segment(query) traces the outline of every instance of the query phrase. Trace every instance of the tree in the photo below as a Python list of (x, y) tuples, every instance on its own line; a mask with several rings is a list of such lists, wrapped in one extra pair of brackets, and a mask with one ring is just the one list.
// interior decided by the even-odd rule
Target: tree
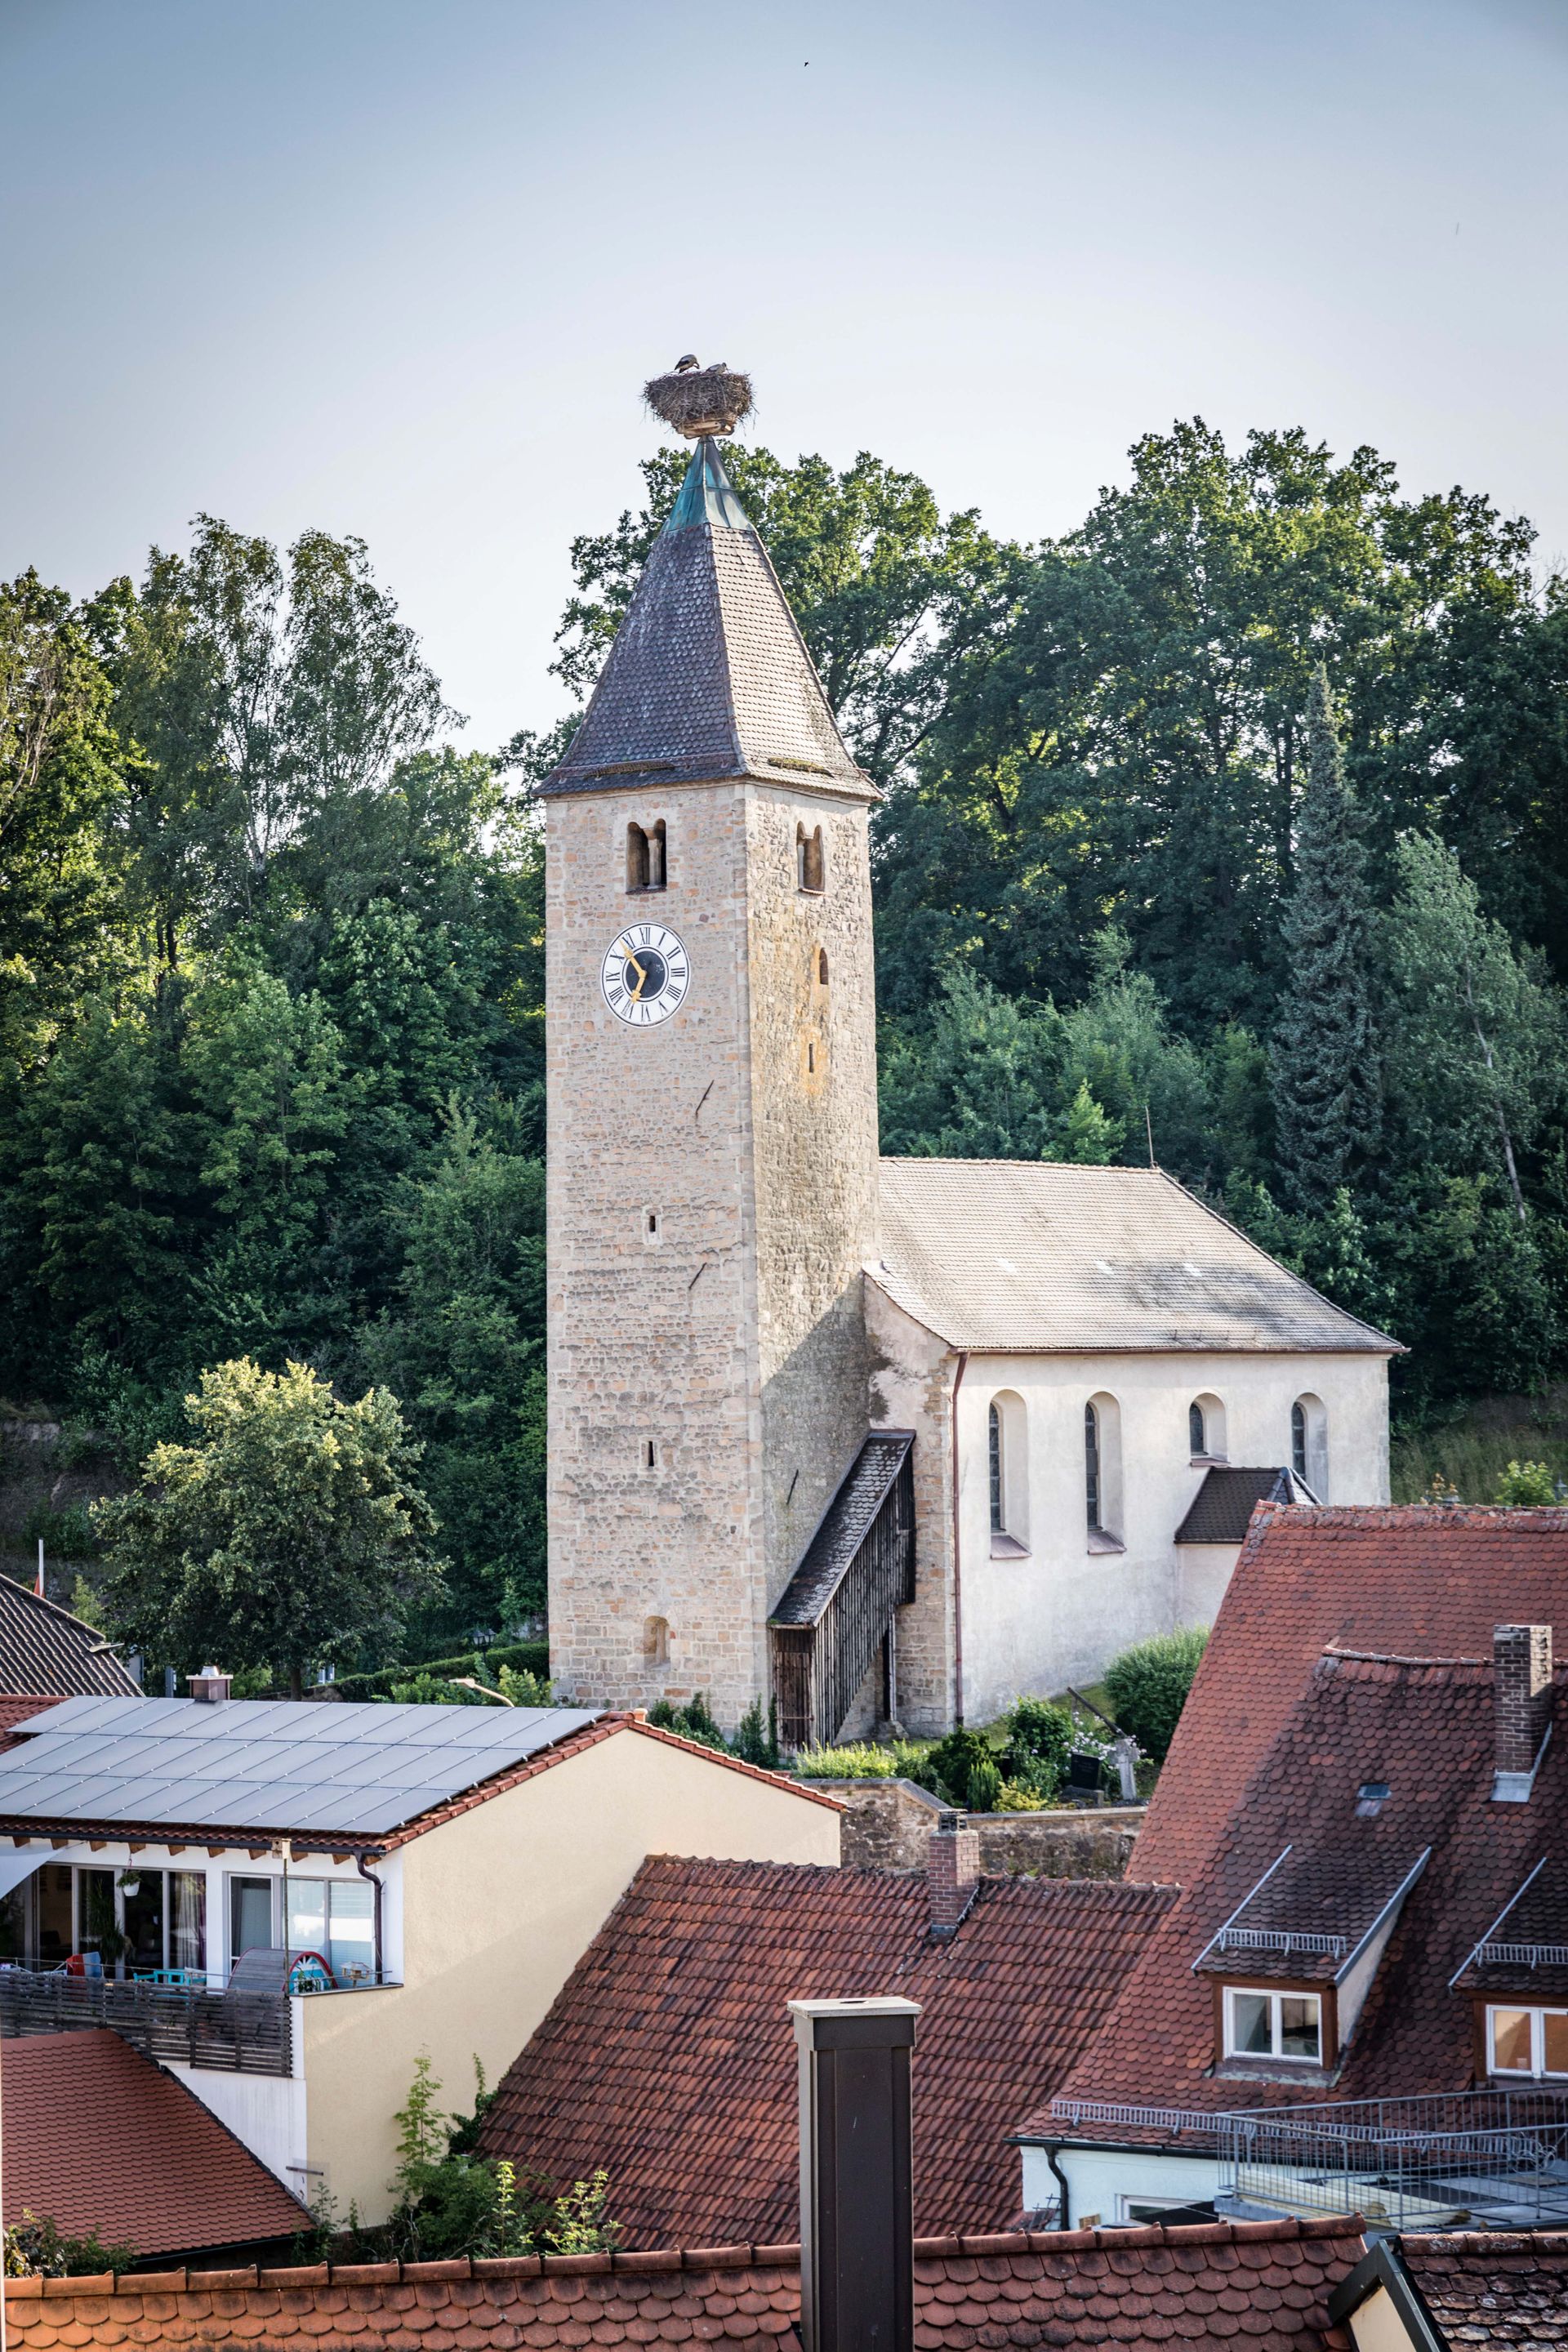
[(1369, 991), (1369, 922), (1359, 826), (1348, 788), (1327, 672), (1321, 663), (1313, 673), (1308, 716), (1308, 774), (1295, 828), (1294, 887), (1282, 919), (1288, 973), (1273, 1041), (1271, 1076), (1279, 1161), (1289, 1195), (1303, 1212), (1319, 1211), (1375, 1148), (1381, 1126), (1380, 1086)]
[(1516, 949), (1500, 925), (1488, 917), (1454, 853), (1430, 834), (1405, 836), (1395, 851), (1400, 890), (1384, 929), (1387, 966), (1394, 1003), (1387, 1046), (1391, 1080), (1416, 1149), (1457, 1171), (1491, 1171), (1504, 1181), (1520, 1223), (1528, 1218), (1519, 1157), (1539, 1139), (1549, 1113), (1563, 1102), (1564, 1003), (1535, 956)]
[(434, 1596), (440, 1577), (430, 1549), (435, 1518), (413, 1477), (420, 1448), (407, 1437), (395, 1399), (380, 1390), (347, 1405), (307, 1366), (291, 1362), (277, 1375), (241, 1357), (206, 1372), (185, 1405), (195, 1441), (155, 1447), (133, 1492), (99, 1506), (95, 1517), (108, 1562), (104, 1605), (120, 1635), (153, 1655), (221, 1660), (232, 1669), (267, 1667), (298, 1698), (308, 1665), (395, 1640), (409, 1603)]

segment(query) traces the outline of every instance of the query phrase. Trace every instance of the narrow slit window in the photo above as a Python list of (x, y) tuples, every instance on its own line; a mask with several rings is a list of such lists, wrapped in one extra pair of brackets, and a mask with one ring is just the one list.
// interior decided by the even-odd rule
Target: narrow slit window
[(825, 863), (822, 827), (818, 825), (808, 834), (802, 823), (796, 826), (797, 887), (803, 892), (820, 895), (825, 889)]
[(816, 1045), (814, 1041), (807, 1041), (806, 1058), (808, 1075), (816, 1072)]
[(657, 1449), (655, 1441), (648, 1439), (642, 1442), (642, 1465), (645, 1470), (651, 1471), (657, 1467)]
[(826, 949), (819, 949), (817, 955), (817, 981), (819, 985), (825, 988), (828, 985), (829, 976), (829, 962)]

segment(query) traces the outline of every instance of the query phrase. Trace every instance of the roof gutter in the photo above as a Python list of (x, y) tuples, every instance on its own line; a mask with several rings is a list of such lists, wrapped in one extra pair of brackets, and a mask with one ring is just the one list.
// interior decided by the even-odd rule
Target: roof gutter
[(962, 1604), (960, 1477), (960, 1458), (958, 1420), (959, 1393), (969, 1359), (968, 1349), (959, 1351), (957, 1368), (951, 1398), (951, 1469), (952, 1498), (954, 1686), (954, 1723), (961, 1727), (964, 1721)]

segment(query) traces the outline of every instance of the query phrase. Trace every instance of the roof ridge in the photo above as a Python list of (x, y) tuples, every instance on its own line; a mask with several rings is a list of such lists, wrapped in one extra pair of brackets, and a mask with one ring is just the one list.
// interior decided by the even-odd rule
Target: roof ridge
[[(802, 2251), (798, 2241), (773, 2243), (743, 2242), (712, 2246), (489, 2258), (466, 2256), (421, 2262), (395, 2261), (201, 2270), (183, 2266), (165, 2271), (54, 2277), (11, 2277), (4, 2282), (7, 2298), (161, 2294), (257, 2289), (294, 2290), (319, 2286), (619, 2274), (652, 2272), (699, 2273), (715, 2269), (798, 2268)], [(1361, 2237), (1364, 2217), (1354, 2214), (1052, 2231), (1018, 2230), (915, 2237), (911, 2251), (916, 2261), (1076, 2251), (1282, 2242), (1307, 2238)]]

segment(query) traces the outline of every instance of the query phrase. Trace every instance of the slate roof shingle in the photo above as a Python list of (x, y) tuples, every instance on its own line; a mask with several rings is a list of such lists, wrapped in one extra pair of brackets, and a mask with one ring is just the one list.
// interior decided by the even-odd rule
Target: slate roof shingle
[(1299, 1703), (1308, 1678), (1325, 1646), (1415, 1658), (1490, 1658), (1494, 1626), (1503, 1622), (1563, 1622), (1568, 1580), (1568, 1509), (1418, 1506), (1263, 1510), (1250, 1527), (1135, 1846), (1130, 1868), (1139, 1878), (1192, 1885), (1222, 1832), (1242, 1792)]
[(950, 1940), (931, 1938), (924, 1874), (652, 1857), (644, 1865), (502, 2082), (481, 2130), (482, 2151), (537, 2167), (563, 2185), (602, 2164), (612, 2177), (615, 2211), (637, 2243), (667, 2246), (784, 2237), (797, 2214), (795, 2054), (784, 2003), (791, 2000), (895, 1992), (922, 2003), (914, 2078), (916, 2228), (1006, 2227), (1019, 2217), (1018, 2158), (1005, 2137), (1037, 2091), (1055, 2087), (1109, 2006), (1174, 1892), (1109, 1882), (983, 1878), (969, 1913)]
[[(798, 2342), (799, 2247), (781, 2244), (538, 2259), (367, 2265), (6, 2282), (6, 2312), (12, 2352), (89, 2352), (97, 2346), (272, 2347), (353, 2343), (358, 2352), (487, 2352), (500, 2345), (548, 2352), (649, 2346), (795, 2347)], [(1163, 2352), (1172, 2342), (1268, 2352), (1342, 2352), (1350, 2338), (1327, 2328), (1327, 2295), (1365, 2250), (1357, 2217), (1048, 2233), (1021, 2232), (916, 2240), (913, 2339), (918, 2352)]]
[(289, 2237), (310, 2223), (305, 2210), (200, 2100), (110, 2028), (7, 2040), (0, 2073), (4, 2151), (4, 2217), (8, 2226), (20, 2221), (25, 2209), (53, 2221), (68, 2235), (96, 2231), (107, 2244), (131, 2243), (141, 2256), (247, 2245)]
[(140, 1696), (138, 1686), (102, 1633), (60, 1606), (38, 1595), (9, 1577), (0, 1576), (0, 1693), (66, 1696), (89, 1694)]
[(880, 1161), (879, 1248), (866, 1273), (904, 1311), (955, 1349), (1010, 1352), (1403, 1352), (1398, 1343), (1331, 1304), (1161, 1170), (1038, 1162), (896, 1158)]
[(580, 726), (562, 761), (538, 790), (542, 795), (745, 776), (871, 799), (877, 795), (844, 743), (799, 629), (760, 537), (740, 507), (713, 442), (698, 444), (677, 507), (656, 541)]
[(1306, 1500), (1289, 1470), (1279, 1467), (1257, 1469), (1230, 1465), (1209, 1467), (1173, 1540), (1178, 1544), (1239, 1545), (1246, 1537), (1252, 1512), (1259, 1502), (1290, 1507)]

